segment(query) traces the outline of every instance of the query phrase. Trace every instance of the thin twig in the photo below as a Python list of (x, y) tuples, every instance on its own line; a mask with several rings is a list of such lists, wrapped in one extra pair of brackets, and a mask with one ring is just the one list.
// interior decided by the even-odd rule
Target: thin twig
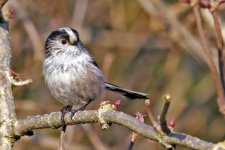
[(134, 146), (134, 142), (132, 141), (130, 141), (128, 146), (128, 150), (132, 150), (133, 146)]
[(193, 8), (194, 14), (196, 19), (198, 32), (200, 37), (201, 43), (204, 51), (208, 59), (206, 60), (208, 60), (208, 64), (212, 63), (212, 60), (213, 62), (211, 55), (212, 57), (212, 52), (209, 47), (207, 43), (206, 36), (205, 38), (204, 31), (202, 21), (202, 19), (200, 15), (200, 12), (198, 4), (192, 4), (194, 5)]
[[(128, 150), (132, 150), (133, 147), (135, 142), (139, 137), (140, 136), (137, 132), (133, 132), (131, 138), (131, 139), (128, 145)], [(134, 117), (142, 122), (144, 122), (144, 116), (146, 116), (142, 114), (138, 112), (136, 113), (135, 114), (136, 117)]]
[(170, 130), (167, 124), (166, 116), (169, 108), (172, 97), (171, 99), (170, 95), (165, 95), (164, 98), (164, 104), (163, 108), (159, 117), (160, 127), (161, 125), (161, 130), (168, 135), (171, 131)]
[[(58, 150), (65, 150), (64, 140), (65, 136), (65, 131), (62, 129), (61, 131), (59, 143), (59, 147)], [(62, 128), (63, 128), (63, 127), (62, 126)]]
[(151, 110), (151, 103), (149, 99), (147, 100), (145, 100), (145, 104), (147, 113), (150, 121), (151, 121), (152, 124), (154, 129), (159, 133), (162, 133), (161, 127), (160, 126), (154, 117)]
[(18, 81), (11, 79), (10, 81), (12, 85), (17, 86), (22, 86), (27, 85), (32, 83), (32, 80), (30, 79), (25, 80), (21, 81), (23, 80), (19, 81)]
[(6, 72), (7, 76), (8, 79), (13, 86), (22, 86), (30, 84), (34, 81), (30, 80), (32, 79), (22, 80), (20, 74), (17, 73), (11, 70), (10, 72)]
[(218, 12), (216, 11), (212, 12), (211, 13), (213, 17), (215, 28), (217, 39), (217, 45), (219, 50), (222, 51), (223, 51), (224, 43), (223, 42), (221, 26), (218, 14)]
[(8, 78), (11, 84), (15, 86), (22, 86), (30, 84), (33, 82), (31, 79), (23, 80), (19, 80), (19, 81), (14, 79), (13, 77), (9, 76)]

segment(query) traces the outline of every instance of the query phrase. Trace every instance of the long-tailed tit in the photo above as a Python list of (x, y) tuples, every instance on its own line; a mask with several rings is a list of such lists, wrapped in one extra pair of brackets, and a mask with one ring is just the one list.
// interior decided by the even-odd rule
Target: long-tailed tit
[(110, 90), (118, 93), (130, 99), (147, 99), (147, 94), (121, 88), (115, 85), (105, 82), (103, 75), (101, 71), (93, 58), (88, 51), (84, 46), (80, 39), (77, 31), (71, 28), (64, 27), (54, 31), (49, 35), (46, 41), (45, 48), (45, 57), (43, 69), (43, 73), (47, 84), (49, 88), (51, 93), (56, 99), (64, 104), (66, 109), (70, 108), (72, 110), (72, 106), (75, 111), (84, 109), (89, 103), (97, 98), (104, 89)]

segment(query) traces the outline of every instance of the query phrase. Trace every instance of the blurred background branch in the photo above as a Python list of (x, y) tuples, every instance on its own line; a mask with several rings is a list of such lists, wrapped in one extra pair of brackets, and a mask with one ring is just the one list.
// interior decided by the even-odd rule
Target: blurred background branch
[[(202, 23), (202, 19), (200, 13), (200, 1), (196, 1), (196, 3), (194, 3), (194, 1), (191, 4), (193, 8), (194, 14), (196, 19), (198, 32), (200, 37), (202, 46), (204, 51), (207, 56), (207, 63), (211, 72), (212, 78), (214, 82), (218, 97), (217, 96), (217, 101), (220, 112), (225, 115), (225, 97), (224, 95), (225, 89), (223, 89), (224, 81), (224, 76), (220, 76), (217, 70), (217, 68), (219, 68), (223, 67), (223, 65), (221, 66), (220, 60), (221, 62), (221, 57), (220, 55), (217, 56), (220, 56), (217, 60), (219, 61), (218, 66), (220, 67), (216, 67), (216, 65), (213, 59), (212, 55), (212, 51), (209, 45), (208, 46), (208, 42), (204, 32), (203, 24)], [(223, 74), (223, 68), (221, 69), (219, 69), (220, 74), (224, 75)], [(222, 50), (218, 53), (220, 54), (220, 53)]]
[(2, 9), (2, 8), (6, 3), (8, 0), (1, 0), (0, 3), (0, 9)]

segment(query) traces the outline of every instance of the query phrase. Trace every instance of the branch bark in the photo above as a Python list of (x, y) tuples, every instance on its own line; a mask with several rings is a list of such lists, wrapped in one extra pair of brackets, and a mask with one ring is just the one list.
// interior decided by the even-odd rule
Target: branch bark
[[(99, 112), (95, 110), (90, 110), (88, 111), (81, 111), (77, 112), (71, 120), (70, 116), (70, 112), (65, 115), (65, 123), (68, 125), (87, 123), (99, 123), (103, 119), (107, 122), (115, 123), (130, 129), (149, 139), (160, 142), (164, 142), (164, 143), (180, 145), (194, 149), (203, 150), (211, 150), (214, 144), (182, 133), (171, 132), (168, 136), (159, 136), (152, 126), (148, 125), (125, 113), (112, 110), (108, 110), (101, 113), (101, 118), (99, 118)], [(43, 115), (33, 116), (28, 117), (24, 119), (18, 120), (15, 122), (13, 131), (17, 136), (21, 136), (25, 134), (29, 131), (37, 129), (52, 128), (57, 128), (61, 127), (61, 112), (54, 112), (52, 113)]]
[(8, 132), (7, 128), (11, 128), (13, 124), (13, 123), (16, 119), (15, 109), (14, 100), (12, 94), (11, 84), (9, 80), (10, 70), (11, 49), (9, 38), (9, 34), (7, 30), (1, 27), (0, 28), (0, 55), (0, 86), (0, 107), (1, 105), (0, 112), (0, 125), (1, 123), (0, 130), (1, 135), (0, 138), (0, 149), (10, 149), (11, 146), (12, 148), (14, 138), (10, 137), (11, 133)]

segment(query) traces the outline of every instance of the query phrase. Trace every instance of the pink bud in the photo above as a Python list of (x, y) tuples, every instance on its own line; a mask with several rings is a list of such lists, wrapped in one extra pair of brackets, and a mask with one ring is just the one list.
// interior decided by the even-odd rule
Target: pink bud
[(176, 120), (175, 119), (171, 119), (170, 121), (169, 119), (168, 126), (173, 128), (175, 126), (176, 122)]
[(116, 110), (117, 108), (118, 110), (118, 108), (120, 104), (120, 100), (115, 100), (113, 104)]
[(9, 8), (8, 13), (9, 14), (7, 14), (9, 18), (12, 18), (15, 13), (15, 9), (13, 8)]
[(142, 122), (144, 122), (144, 117), (147, 116), (139, 112), (136, 112), (135, 115), (137, 117), (134, 117)]

